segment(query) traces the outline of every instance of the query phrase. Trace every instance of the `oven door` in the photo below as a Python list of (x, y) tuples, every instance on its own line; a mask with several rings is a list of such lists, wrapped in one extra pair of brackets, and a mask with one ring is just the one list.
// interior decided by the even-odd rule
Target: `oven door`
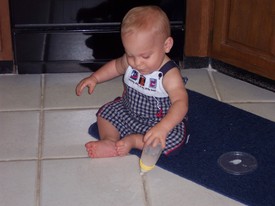
[(39, 0), (10, 0), (10, 5), (12, 18), (12, 27), (15, 63), (18, 73), (49, 73), (72, 72), (82, 72), (95, 71), (103, 64), (112, 59), (121, 56), (124, 52), (120, 37), (120, 23), (123, 17), (128, 10), (135, 6), (147, 4), (154, 4), (160, 6), (167, 14), (171, 22), (172, 35), (174, 39), (174, 45), (169, 55), (173, 59), (179, 63), (183, 60), (184, 32), (185, 3), (181, 0), (163, 1), (142, 1), (137, 2), (132, 0), (127, 1), (77, 0)]

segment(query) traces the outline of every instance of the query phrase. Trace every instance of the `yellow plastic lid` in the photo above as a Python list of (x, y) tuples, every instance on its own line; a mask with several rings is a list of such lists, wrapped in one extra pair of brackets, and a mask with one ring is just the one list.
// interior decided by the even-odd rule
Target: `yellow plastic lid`
[(140, 162), (140, 167), (142, 172), (147, 172), (151, 170), (155, 167), (155, 165), (149, 166), (145, 165), (140, 158), (139, 164)]

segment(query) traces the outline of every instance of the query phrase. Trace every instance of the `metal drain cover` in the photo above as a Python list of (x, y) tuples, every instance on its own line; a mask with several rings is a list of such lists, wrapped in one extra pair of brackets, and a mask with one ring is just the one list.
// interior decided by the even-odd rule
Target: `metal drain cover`
[(257, 167), (257, 160), (251, 155), (247, 153), (243, 152), (235, 151), (231, 151), (233, 152), (228, 152), (221, 155), (218, 159), (218, 163), (220, 167), (228, 173), (230, 174), (237, 175), (241, 175), (249, 173), (254, 171)]

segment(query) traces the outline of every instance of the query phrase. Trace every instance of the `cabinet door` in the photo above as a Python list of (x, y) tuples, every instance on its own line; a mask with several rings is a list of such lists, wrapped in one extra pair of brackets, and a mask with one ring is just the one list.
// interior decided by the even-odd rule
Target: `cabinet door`
[(213, 32), (211, 50), (211, 56), (215, 58), (265, 77), (275, 80), (275, 0), (214, 0), (213, 23)]
[(9, 10), (9, 4), (8, 0), (0, 0), (0, 61), (8, 61), (13, 59), (12, 48), (11, 36)]

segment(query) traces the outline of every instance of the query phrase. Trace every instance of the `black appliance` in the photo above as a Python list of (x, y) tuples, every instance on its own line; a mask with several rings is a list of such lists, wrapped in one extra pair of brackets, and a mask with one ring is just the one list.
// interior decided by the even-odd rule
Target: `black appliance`
[(94, 71), (109, 60), (120, 56), (124, 53), (120, 37), (120, 22), (128, 10), (136, 6), (143, 5), (158, 5), (166, 12), (171, 22), (172, 35), (174, 39), (174, 46), (169, 56), (179, 63), (183, 60), (184, 32), (185, 12), (185, 1), (181, 0), (95, 0), (10, 0), (11, 18), (15, 65), (19, 74), (34, 73), (84, 72)]

